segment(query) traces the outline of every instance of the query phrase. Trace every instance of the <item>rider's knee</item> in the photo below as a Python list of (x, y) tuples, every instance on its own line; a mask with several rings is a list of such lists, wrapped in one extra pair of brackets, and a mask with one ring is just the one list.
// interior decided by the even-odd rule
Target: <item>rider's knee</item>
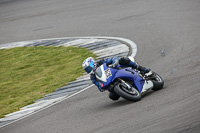
[(114, 101), (118, 100), (118, 99), (121, 97), (116, 94), (117, 93), (110, 92), (109, 94), (109, 98), (113, 100)]
[(123, 57), (119, 59), (119, 63), (122, 65), (126, 65), (130, 63), (132, 61), (130, 59), (126, 57)]

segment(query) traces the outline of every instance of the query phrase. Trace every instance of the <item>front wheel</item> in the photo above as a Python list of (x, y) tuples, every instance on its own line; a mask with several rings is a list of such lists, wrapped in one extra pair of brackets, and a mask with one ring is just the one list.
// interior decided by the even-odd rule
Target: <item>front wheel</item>
[(139, 101), (141, 99), (141, 95), (138, 90), (133, 87), (130, 88), (132, 89), (129, 89), (123, 85), (121, 85), (120, 83), (118, 84), (114, 87), (115, 94), (116, 93), (120, 96), (127, 100), (137, 102), (135, 101)]

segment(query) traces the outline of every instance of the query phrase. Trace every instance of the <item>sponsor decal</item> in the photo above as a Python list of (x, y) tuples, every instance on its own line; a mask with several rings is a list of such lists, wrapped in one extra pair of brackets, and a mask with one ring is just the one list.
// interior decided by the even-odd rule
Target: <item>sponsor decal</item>
[(105, 69), (105, 72), (107, 79), (112, 76), (112, 74), (110, 70), (110, 69), (109, 67), (106, 71)]

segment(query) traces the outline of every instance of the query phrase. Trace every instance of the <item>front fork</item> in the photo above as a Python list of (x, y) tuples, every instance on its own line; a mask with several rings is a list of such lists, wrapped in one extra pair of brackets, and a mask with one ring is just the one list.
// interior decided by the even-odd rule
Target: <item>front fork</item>
[(121, 81), (122, 84), (120, 84), (124, 86), (122, 87), (128, 88), (126, 89), (131, 90), (132, 87), (122, 79), (121, 78), (117, 78)]
[(120, 85), (124, 90), (125, 91), (128, 93), (134, 94), (138, 93), (136, 92), (134, 87), (122, 79), (120, 78), (118, 78), (118, 79), (120, 83)]

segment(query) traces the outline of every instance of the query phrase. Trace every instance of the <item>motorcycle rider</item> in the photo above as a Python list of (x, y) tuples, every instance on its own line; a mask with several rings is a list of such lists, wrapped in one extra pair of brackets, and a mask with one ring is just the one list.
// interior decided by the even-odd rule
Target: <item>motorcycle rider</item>
[[(122, 65), (126, 67), (133, 67), (131, 68), (136, 69), (143, 73), (147, 73), (151, 70), (148, 68), (146, 68), (139, 65), (132, 61), (127, 57), (118, 58), (116, 57), (112, 58), (108, 58), (95, 61), (92, 57), (88, 57), (88, 58), (84, 60), (82, 65), (84, 70), (89, 74), (90, 74), (90, 78), (93, 83), (97, 86), (100, 92), (103, 92), (104, 90), (99, 84), (95, 76), (95, 73), (94, 73), (96, 69), (104, 63), (106, 63), (107, 66), (114, 68), (117, 66), (118, 66), (118, 64)], [(110, 92), (109, 97), (110, 99), (114, 100), (118, 100), (119, 98), (119, 96), (114, 92)]]

